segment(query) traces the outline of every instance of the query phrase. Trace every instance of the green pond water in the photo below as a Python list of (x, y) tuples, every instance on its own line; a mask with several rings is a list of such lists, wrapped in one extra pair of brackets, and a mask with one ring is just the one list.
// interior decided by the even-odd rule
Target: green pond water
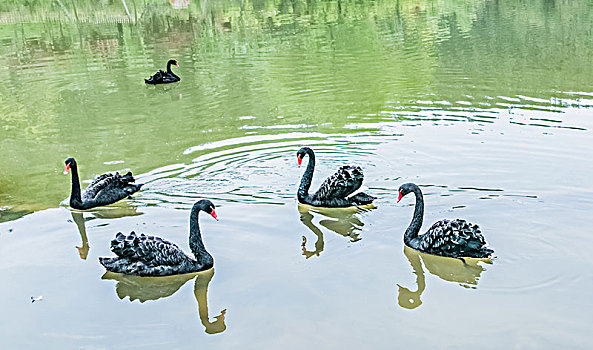
[[(0, 272), (0, 349), (371, 349), (480, 347), (488, 349), (591, 348), (593, 344), (593, 268), (591, 216), (593, 211), (593, 7), (592, 1), (514, 0), (357, 1), (191, 0), (9, 0), (0, 2)], [(109, 243), (116, 233), (134, 231), (162, 236), (188, 251), (188, 216), (193, 202), (205, 197), (217, 204), (218, 222), (203, 214), (200, 221), (206, 247), (215, 258), (215, 270), (169, 278), (137, 278), (106, 274), (97, 257), (110, 256)], [(397, 188), (407, 181), (420, 184), (426, 199), (424, 232), (436, 220), (461, 217), (479, 225), (497, 256), (492, 262), (463, 262), (419, 254), (404, 248), (402, 237), (413, 213), (413, 200), (407, 197), (397, 204)], [(368, 192), (378, 197), (372, 210), (321, 210), (297, 205), (296, 192), (304, 167), (297, 167), (296, 151), (306, 144), (318, 154), (313, 189), (344, 163), (362, 166)], [(69, 209), (70, 176), (62, 175), (65, 158), (75, 156), (84, 182), (108, 171), (132, 171), (144, 189), (133, 197), (108, 207), (82, 212)], [(164, 86), (146, 86), (143, 81), (172, 58), (179, 62), (180, 83)]]

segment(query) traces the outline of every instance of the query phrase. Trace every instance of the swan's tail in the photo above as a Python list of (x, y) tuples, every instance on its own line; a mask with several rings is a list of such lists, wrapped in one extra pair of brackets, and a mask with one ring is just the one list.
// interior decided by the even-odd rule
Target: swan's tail
[(486, 247), (482, 247), (484, 248), (480, 249), (479, 254), (478, 252), (480, 258), (488, 258), (493, 256), (494, 250)]
[(152, 76), (149, 79), (145, 79), (145, 83), (150, 84), (155, 84), (162, 83), (163, 77), (165, 74), (165, 72), (161, 70), (160, 70), (157, 72)]
[(100, 264), (104, 266), (107, 270), (111, 270), (111, 268), (113, 261), (118, 258), (115, 258), (99, 257), (99, 260)]
[(129, 172), (124, 175), (120, 176), (120, 179), (122, 186), (121, 186), (129, 196), (136, 192), (140, 190), (143, 185), (144, 184), (134, 184), (135, 180), (131, 172)]
[(132, 172), (128, 172), (125, 174), (120, 176), (120, 180), (127, 184), (135, 182), (135, 180), (132, 174)]
[(134, 193), (140, 190), (143, 185), (144, 184), (130, 184), (124, 188), (127, 193), (129, 197), (130, 196)]
[(480, 247), (479, 249), (475, 249), (467, 250), (462, 252), (458, 252), (456, 257), (460, 258), (467, 257), (473, 258), (484, 259), (490, 258), (493, 256), (494, 250), (486, 247)]
[(377, 198), (375, 197), (367, 194), (363, 192), (360, 192), (355, 195), (349, 198), (354, 203), (357, 205), (363, 205), (370, 204)]

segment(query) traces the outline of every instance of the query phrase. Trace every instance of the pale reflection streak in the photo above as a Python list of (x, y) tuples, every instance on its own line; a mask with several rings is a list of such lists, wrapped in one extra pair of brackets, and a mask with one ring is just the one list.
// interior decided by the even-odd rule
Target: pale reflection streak
[(414, 309), (422, 305), (421, 296), (425, 289), (426, 283), (423, 265), (432, 274), (446, 281), (455, 282), (466, 288), (477, 288), (478, 281), (485, 268), (477, 263), (482, 262), (489, 265), (493, 262), (489, 259), (464, 258), (465, 260), (442, 257), (418, 252), (406, 246), (404, 248), (404, 254), (410, 263), (416, 278), (417, 289), (413, 291), (398, 284), (398, 304), (402, 307), (408, 309)]
[(225, 319), (226, 309), (223, 309), (220, 314), (214, 317), (215, 321), (210, 322), (207, 298), (208, 286), (214, 274), (214, 268), (208, 270), (195, 273), (161, 277), (148, 277), (132, 276), (109, 272), (107, 272), (100, 278), (117, 281), (116, 288), (116, 294), (122, 301), (125, 297), (129, 297), (130, 302), (138, 300), (142, 303), (148, 300), (155, 300), (167, 297), (175, 293), (188, 281), (197, 275), (194, 288), (194, 295), (198, 304), (198, 314), (201, 322), (204, 327), (207, 334), (215, 334), (224, 332), (226, 329)]
[(92, 220), (96, 218), (101, 218), (108, 219), (119, 218), (127, 216), (135, 216), (142, 215), (142, 213), (137, 211), (137, 207), (131, 206), (110, 206), (104, 208), (96, 209), (91, 212), (92, 216), (85, 220), (84, 215), (85, 211), (72, 210), (71, 212), (72, 218), (78, 229), (82, 241), (81, 246), (76, 246), (81, 259), (86, 260), (89, 252), (90, 246), (89, 246), (85, 223), (86, 220)]
[(375, 207), (371, 205), (364, 208), (353, 207), (349, 208), (318, 208), (298, 203), (298, 208), (301, 222), (312, 232), (318, 237), (314, 245), (315, 250), (311, 251), (307, 250), (306, 246), (307, 240), (306, 236), (302, 236), (302, 244), (301, 244), (303, 255), (307, 259), (313, 256), (319, 256), (324, 249), (324, 239), (322, 230), (314, 224), (313, 220), (316, 215), (328, 218), (319, 221), (320, 225), (332, 231), (350, 239), (351, 242), (356, 242), (360, 240), (360, 232), (364, 224), (356, 214), (366, 209), (374, 209)]
[(73, 221), (76, 223), (79, 232), (82, 240), (81, 246), (76, 247), (79, 253), (80, 258), (84, 260), (87, 258), (90, 246), (89, 247), (88, 241), (83, 213), (79, 212), (72, 211), (71, 213)]

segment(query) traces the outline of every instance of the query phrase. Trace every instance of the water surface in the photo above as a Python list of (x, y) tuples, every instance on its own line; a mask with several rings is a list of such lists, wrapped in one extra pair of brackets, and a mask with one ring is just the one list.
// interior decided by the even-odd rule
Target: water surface
[[(6, 283), (0, 292), (2, 348), (172, 348), (391, 348), (396, 347), (445, 348), (479, 344), (485, 348), (590, 348), (593, 268), (589, 219), (593, 206), (593, 167), (590, 154), (593, 144), (593, 5), (586, 2), (533, 1), (323, 1), (63, 1), (7, 2), (0, 5), (0, 149), (0, 272)], [(187, 251), (188, 211), (199, 198), (210, 198), (217, 206), (220, 222), (205, 216), (200, 219), (206, 247), (216, 259), (214, 271), (165, 279), (144, 279), (105, 274), (96, 258), (110, 255), (109, 242), (118, 231), (159, 234)], [(426, 200), (425, 229), (435, 220), (460, 217), (479, 224), (497, 255), (493, 262), (467, 264), (405, 250), (401, 238), (411, 218), (413, 201), (407, 197), (397, 205), (397, 188), (406, 181), (420, 184)], [(318, 161), (312, 189), (345, 163), (363, 166), (368, 192), (378, 197), (373, 210), (321, 210), (298, 205), (295, 194), (304, 168), (297, 168), (296, 152), (303, 144), (315, 149)], [(76, 156), (82, 180), (109, 171), (133, 171), (144, 190), (114, 206), (83, 212), (71, 210), (62, 202), (69, 195), (70, 179), (62, 174), (64, 158)], [(181, 83), (150, 88), (142, 82), (171, 58), (178, 59)], [(31, 304), (30, 296), (44, 298)]]

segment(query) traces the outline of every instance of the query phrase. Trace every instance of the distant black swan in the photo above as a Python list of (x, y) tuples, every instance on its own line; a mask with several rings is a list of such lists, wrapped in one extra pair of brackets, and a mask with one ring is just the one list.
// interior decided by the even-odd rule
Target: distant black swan
[(422, 225), (424, 212), (424, 205), (422, 192), (416, 184), (410, 183), (405, 183), (399, 189), (398, 203), (404, 195), (412, 192), (416, 195), (416, 201), (414, 215), (411, 223), (405, 232), (404, 237), (404, 243), (411, 248), (424, 253), (432, 254), (446, 257), (459, 258), (469, 257), (478, 258), (487, 258), (491, 256), (494, 250), (487, 248), (487, 244), (478, 226), (467, 222), (461, 219), (449, 220), (441, 220), (432, 225), (425, 234), (417, 235)]
[(81, 195), (80, 184), (76, 161), (72, 158), (65, 159), (64, 175), (72, 169), (72, 183), (70, 199), (70, 207), (84, 210), (100, 206), (109, 205), (127, 197), (140, 190), (142, 184), (134, 184), (134, 180), (131, 171), (122, 176), (118, 173), (113, 174), (111, 173), (103, 174), (95, 178), (92, 182)]
[(313, 194), (308, 193), (312, 180), (315, 164), (315, 156), (313, 150), (308, 147), (302, 147), (297, 153), (298, 164), (300, 165), (305, 155), (309, 155), (309, 162), (300, 184), (297, 194), (298, 199), (300, 203), (306, 204), (318, 207), (343, 207), (356, 206), (369, 204), (376, 198), (361, 192), (352, 195), (361, 187), (364, 176), (361, 168), (357, 166), (341, 166), (336, 173), (325, 180), (322, 184), (317, 192)]
[(198, 220), (199, 211), (204, 211), (217, 219), (214, 204), (208, 200), (201, 200), (194, 204), (190, 216), (190, 226), (189, 245), (195, 259), (188, 256), (176, 245), (161, 238), (142, 234), (138, 236), (133, 231), (127, 237), (120, 232), (111, 243), (111, 250), (118, 256), (113, 258), (99, 258), (100, 262), (108, 271), (130, 275), (149, 276), (165, 276), (197, 272), (213, 268), (213, 258), (206, 250), (202, 240)]
[(145, 83), (154, 85), (159, 84), (163, 84), (176, 82), (180, 81), (180, 77), (173, 73), (171, 69), (171, 65), (179, 66), (176, 60), (170, 59), (167, 64), (167, 72), (160, 70), (148, 79), (145, 79)]

